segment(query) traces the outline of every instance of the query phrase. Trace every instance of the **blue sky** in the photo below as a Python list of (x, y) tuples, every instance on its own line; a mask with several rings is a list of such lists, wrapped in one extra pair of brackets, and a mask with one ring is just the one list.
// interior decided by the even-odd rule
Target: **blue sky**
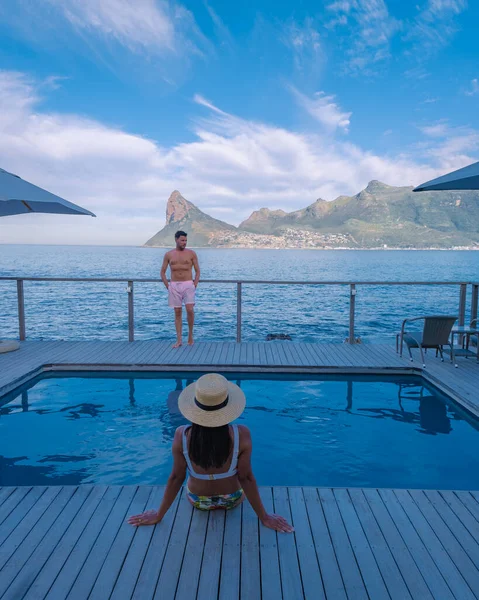
[(0, 242), (141, 244), (163, 226), (167, 198), (174, 189), (214, 216), (236, 224), (262, 206), (292, 210), (308, 205), (319, 197), (331, 200), (341, 194), (355, 194), (374, 178), (393, 185), (412, 185), (479, 159), (479, 52), (473, 26), (479, 21), (479, 3), (463, 0), (334, 0), (329, 2), (261, 0), (256, 2), (128, 0), (4, 0), (0, 6), (0, 166), (96, 212), (98, 219), (34, 215), (4, 218), (0, 223)]

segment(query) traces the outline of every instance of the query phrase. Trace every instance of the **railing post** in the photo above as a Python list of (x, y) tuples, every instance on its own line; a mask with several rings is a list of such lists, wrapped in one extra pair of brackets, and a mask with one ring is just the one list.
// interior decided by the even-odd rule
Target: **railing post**
[[(460, 285), (459, 309), (458, 316), (458, 325), (462, 328), (465, 324), (466, 304), (467, 288), (467, 284), (464, 283)], [(464, 335), (459, 335), (459, 345), (462, 347), (464, 339)]]
[(464, 283), (460, 285), (459, 307), (458, 320), (458, 326), (464, 326), (465, 322), (466, 304), (467, 286), (468, 285)]
[(128, 295), (128, 328), (129, 342), (134, 342), (134, 306), (133, 285), (133, 281), (129, 280), (127, 289)]
[(19, 333), (19, 339), (23, 342), (26, 338), (25, 318), (24, 295), (24, 283), (22, 279), (17, 279), (17, 293), (18, 311)]
[[(472, 287), (471, 303), (471, 307), (470, 322), (471, 322), (477, 319), (478, 313), (479, 286), (479, 284), (473, 284)], [(478, 323), (475, 324), (478, 325)]]
[(350, 284), (350, 304), (349, 327), (349, 344), (355, 344), (355, 310), (356, 288), (356, 284)]
[(239, 343), (241, 342), (242, 315), (242, 283), (237, 281), (237, 295), (236, 293), (237, 299), (237, 329), (236, 342)]

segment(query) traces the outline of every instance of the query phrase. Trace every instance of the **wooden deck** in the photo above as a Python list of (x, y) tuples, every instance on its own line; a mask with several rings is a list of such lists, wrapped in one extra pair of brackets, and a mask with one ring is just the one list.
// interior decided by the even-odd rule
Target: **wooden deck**
[[(163, 493), (162, 486), (0, 487), (0, 600), (82, 600), (177, 599), (224, 600), (289, 599), (380, 600), (471, 600), (479, 598), (479, 492), (369, 489), (261, 488), (265, 507), (288, 518), (295, 526), (294, 535), (279, 534), (260, 526), (248, 502), (228, 513), (193, 511), (185, 498), (179, 497), (160, 526), (135, 529), (124, 522), (127, 516), (158, 505)], [(419, 373), (452, 396), (455, 400), (479, 415), (479, 366), (475, 360), (458, 359), (459, 368), (428, 356), (426, 371), (418, 360), (412, 363), (396, 354), (393, 345), (362, 345), (271, 343), (200, 343), (174, 351), (169, 343), (153, 342), (24, 342), (18, 351), (0, 356), (0, 396), (44, 370), (70, 369), (173, 370), (243, 370), (336, 373)]]
[(173, 370), (245, 370), (332, 373), (382, 373), (413, 372), (418, 373), (437, 386), (470, 411), (479, 417), (479, 365), (474, 358), (458, 358), (459, 368), (455, 369), (449, 361), (442, 362), (431, 353), (426, 358), (427, 368), (423, 369), (417, 352), (412, 363), (406, 357), (400, 358), (392, 344), (322, 344), (285, 342), (245, 343), (198, 343), (191, 347), (185, 346), (173, 350), (170, 343), (154, 341), (120, 342), (42, 342), (28, 341), (22, 343), (20, 350), (0, 355), (0, 396), (44, 370), (70, 369)]
[(127, 516), (158, 505), (163, 492), (163, 487), (74, 486), (66, 487), (0, 488), (0, 597), (4, 600), (104, 600), (111, 599), (244, 600), (317, 599), (340, 600), (473, 600), (479, 597), (479, 492), (468, 492), (371, 489), (262, 488), (261, 493), (267, 508), (285, 516), (294, 524), (295, 534), (278, 534), (261, 526), (248, 503), (230, 512), (218, 511), (209, 513), (193, 510), (184, 497), (178, 498), (162, 523), (154, 527), (133, 528), (125, 522)]

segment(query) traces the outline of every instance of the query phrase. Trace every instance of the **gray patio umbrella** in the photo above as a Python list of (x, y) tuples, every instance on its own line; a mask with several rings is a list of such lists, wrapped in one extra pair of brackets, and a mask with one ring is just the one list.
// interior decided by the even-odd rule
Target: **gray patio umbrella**
[(479, 162), (475, 163), (417, 186), (413, 191), (415, 192), (441, 190), (479, 190)]
[(0, 168), (0, 216), (7, 216), (34, 212), (56, 214), (85, 215), (95, 217), (96, 215), (87, 210), (26, 181), (22, 179), (18, 176), (10, 173)]

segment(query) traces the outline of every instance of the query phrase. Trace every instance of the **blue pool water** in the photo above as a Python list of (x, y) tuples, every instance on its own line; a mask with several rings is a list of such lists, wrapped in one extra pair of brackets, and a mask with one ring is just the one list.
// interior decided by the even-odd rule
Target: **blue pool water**
[[(478, 425), (419, 377), (393, 377), (227, 374), (226, 376), (240, 385), (247, 395), (247, 409), (238, 422), (249, 425), (253, 436), (253, 464), (258, 483), (265, 485), (305, 485), (458, 489), (479, 489)], [(192, 380), (192, 373), (170, 373), (88, 374), (58, 373), (38, 378), (0, 400), (0, 485), (111, 484), (165, 484), (171, 466), (170, 445), (176, 428), (185, 422), (177, 407), (177, 399), (181, 389)]]

